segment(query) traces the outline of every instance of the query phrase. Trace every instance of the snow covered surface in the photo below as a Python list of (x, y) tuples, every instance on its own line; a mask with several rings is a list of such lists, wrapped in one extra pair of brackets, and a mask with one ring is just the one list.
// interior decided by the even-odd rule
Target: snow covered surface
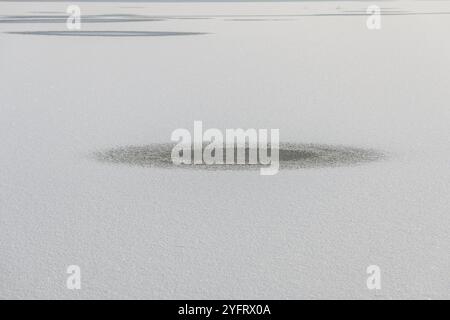
[[(78, 34), (64, 36), (67, 3), (0, 3), (0, 298), (69, 298), (255, 299), (344, 298), (379, 299), (405, 298), (430, 299), (450, 298), (450, 168), (450, 36), (450, 3), (445, 1), (379, 2), (382, 12), (382, 30), (367, 30), (366, 2), (250, 3), (82, 3), (82, 28)], [(178, 127), (192, 130), (194, 120), (201, 120), (209, 128), (279, 128), (282, 141), (375, 149), (386, 155), (385, 159), (355, 166), (308, 168), (281, 171), (276, 176), (261, 176), (254, 171), (212, 171), (154, 168), (100, 162), (91, 156), (98, 150), (169, 142), (171, 132)], [(79, 264), (82, 274), (82, 290), (66, 289), (66, 267)], [(366, 267), (378, 264), (382, 277), (382, 290), (368, 290)]]

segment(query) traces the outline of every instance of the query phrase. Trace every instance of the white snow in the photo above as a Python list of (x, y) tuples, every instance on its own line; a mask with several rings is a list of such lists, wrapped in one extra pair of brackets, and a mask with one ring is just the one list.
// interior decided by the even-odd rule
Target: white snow
[[(123, 37), (56, 36), (9, 33), (29, 31), (65, 31), (65, 23), (20, 22), (0, 24), (0, 299), (37, 298), (256, 299), (343, 298), (376, 299), (450, 299), (450, 169), (450, 36), (450, 1), (379, 1), (382, 12), (401, 12), (396, 15), (382, 15), (382, 30), (367, 30), (365, 12), (368, 2), (345, 2), (253, 3), (80, 3), (83, 15), (135, 14), (168, 18), (161, 21), (82, 23), (82, 31), (147, 31), (207, 33), (198, 35)], [(175, 128), (192, 128), (194, 120), (201, 120), (209, 128), (280, 128), (280, 141), (333, 144), (376, 149), (388, 154), (387, 160), (352, 167), (288, 170), (273, 176), (261, 176), (252, 171), (206, 171), (147, 168), (99, 163), (89, 156), (97, 150), (119, 146), (166, 142)], [(67, 3), (24, 3), (0, 2), (0, 19), (21, 15), (65, 15)], [(82, 274), (82, 290), (66, 289), (66, 267), (79, 264)], [(373, 291), (366, 288), (366, 267), (377, 264), (381, 269), (382, 289)], [(335, 15), (357, 10), (361, 15)]]

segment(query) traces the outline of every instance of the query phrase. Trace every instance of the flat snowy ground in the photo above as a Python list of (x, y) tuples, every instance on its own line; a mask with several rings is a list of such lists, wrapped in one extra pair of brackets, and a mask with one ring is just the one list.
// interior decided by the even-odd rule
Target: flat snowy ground
[[(382, 30), (367, 30), (367, 2), (233, 3), (174, 4), (128, 3), (81, 3), (82, 27), (79, 33), (66, 36), (66, 3), (0, 3), (0, 298), (275, 298), (355, 298), (380, 299), (403, 298), (450, 298), (450, 166), (450, 34), (450, 2), (390, 2), (382, 1)], [(193, 120), (202, 120), (206, 128), (278, 128), (283, 142), (330, 144), (374, 149), (384, 153), (387, 159), (354, 166), (285, 170), (274, 176), (261, 176), (255, 171), (215, 171), (151, 168), (95, 161), (91, 153), (107, 148), (167, 142), (175, 128), (193, 129)], [(67, 268), (70, 264), (81, 266), (82, 290), (66, 289)], [(370, 265), (380, 266), (382, 290), (368, 290), (366, 269)]]

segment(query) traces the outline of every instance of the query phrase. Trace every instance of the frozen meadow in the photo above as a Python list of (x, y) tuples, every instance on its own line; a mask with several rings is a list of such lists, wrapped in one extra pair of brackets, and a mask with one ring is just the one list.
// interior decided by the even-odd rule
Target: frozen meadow
[[(325, 2), (277, 3), (78, 3), (82, 12), (81, 30), (67, 31), (67, 3), (35, 2), (26, 3), (0, 2), (0, 299), (56, 299), (105, 298), (170, 299), (343, 299), (450, 299), (450, 36), (450, 1)], [(201, 120), (208, 128), (279, 128), (281, 142), (307, 148), (326, 145), (332, 150), (370, 150), (384, 156), (362, 163), (340, 162), (336, 167), (331, 161), (281, 170), (275, 176), (261, 176), (253, 170), (197, 170), (141, 165), (143, 146), (169, 143), (172, 131), (178, 128), (192, 129), (195, 120)], [(382, 29), (368, 30), (366, 9), (369, 4), (380, 5)], [(81, 291), (66, 288), (67, 266), (78, 265), (81, 269)], [(366, 268), (371, 265), (380, 266), (382, 290), (368, 290)], [(98, 161), (97, 152), (111, 152), (117, 161)]]

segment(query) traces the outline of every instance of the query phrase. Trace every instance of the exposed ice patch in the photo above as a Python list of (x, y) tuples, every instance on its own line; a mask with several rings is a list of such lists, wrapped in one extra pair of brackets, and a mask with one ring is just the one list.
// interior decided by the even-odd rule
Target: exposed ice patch
[[(382, 160), (385, 154), (375, 150), (358, 148), (345, 146), (338, 146), (311, 144), (281, 143), (279, 151), (279, 161), (281, 169), (292, 169), (322, 167), (329, 167), (348, 166)], [(171, 152), (174, 144), (168, 143), (166, 144), (153, 144), (141, 146), (126, 146), (99, 151), (92, 153), (95, 159), (102, 162), (117, 163), (139, 166), (165, 168), (203, 169), (216, 170), (242, 170), (257, 169), (262, 167), (262, 165), (247, 164), (232, 164), (218, 165), (190, 164), (176, 165), (172, 163)], [(250, 149), (246, 148), (246, 160)]]

